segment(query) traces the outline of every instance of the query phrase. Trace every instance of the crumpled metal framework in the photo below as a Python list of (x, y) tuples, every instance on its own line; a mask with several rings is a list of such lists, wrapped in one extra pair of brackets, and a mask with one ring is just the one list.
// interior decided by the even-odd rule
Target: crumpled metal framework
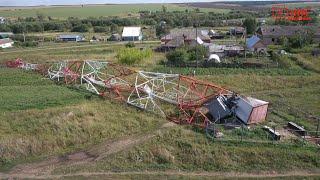
[[(216, 97), (221, 95), (226, 96), (230, 96), (234, 93), (212, 83), (199, 80), (193, 77), (185, 76), (177, 74), (170, 74), (141, 71), (135, 71), (120, 65), (114, 64), (109, 62), (89, 60), (85, 61), (65, 61), (53, 63), (49, 66), (46, 64), (32, 64), (26, 63), (20, 59), (6, 62), (7, 67), (18, 68), (37, 71), (43, 74), (47, 71), (46, 76), (53, 80), (67, 84), (75, 84), (84, 85), (87, 90), (95, 94), (102, 96), (108, 96), (120, 100), (138, 108), (156, 113), (170, 120), (180, 124), (185, 123), (199, 125), (205, 127), (209, 123), (209, 119), (206, 115), (207, 111), (204, 104)], [(172, 113), (167, 113), (162, 106), (163, 103), (171, 105), (171, 107), (177, 109)]]

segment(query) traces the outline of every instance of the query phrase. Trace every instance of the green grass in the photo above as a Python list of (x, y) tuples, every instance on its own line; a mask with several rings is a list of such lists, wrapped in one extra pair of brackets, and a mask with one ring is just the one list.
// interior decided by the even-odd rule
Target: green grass
[(56, 169), (54, 174), (61, 174), (75, 172), (89, 172), (112, 171), (116, 172), (129, 171), (164, 171), (171, 170), (185, 172), (197, 172), (201, 171), (218, 172), (250, 172), (273, 171), (278, 172), (300, 170), (317, 170), (320, 166), (320, 160), (318, 157), (318, 150), (313, 147), (306, 147), (286, 145), (250, 143), (232, 142), (214, 142), (206, 138), (203, 133), (195, 133), (192, 131), (186, 130), (182, 127), (177, 127), (167, 132), (158, 134), (156, 138), (145, 144), (124, 152), (119, 153), (111, 158), (106, 158), (98, 162), (92, 163), (85, 165), (77, 165)]
[(40, 76), (32, 72), (25, 72), (21, 70), (0, 68), (0, 97), (1, 101), (0, 106), (0, 145), (2, 149), (0, 156), (0, 169), (4, 170), (13, 166), (14, 164), (43, 158), (49, 155), (62, 154), (92, 145), (100, 142), (105, 139), (109, 139), (151, 131), (159, 126), (164, 120), (156, 116), (147, 113), (143, 113), (133, 108), (129, 108), (118, 103), (102, 99), (87, 92), (61, 85), (57, 85), (51, 81)]
[[(81, 60), (96, 59), (110, 61), (116, 61), (115, 55), (116, 55), (115, 51), (121, 47), (124, 47), (124, 43), (122, 44), (118, 44), (102, 43), (92, 44), (85, 42), (81, 43), (47, 43), (42, 46), (35, 48), (19, 48), (5, 49), (4, 53), (0, 52), (0, 63), (18, 58), (22, 58), (24, 60), (28, 62), (38, 63), (66, 60)], [(153, 48), (157, 46), (157, 44), (150, 42), (143, 44), (137, 44), (136, 46), (137, 48), (144, 47), (148, 47)]]
[[(299, 2), (295, 3), (285, 3), (286, 7), (291, 8), (299, 8), (314, 7), (319, 7), (320, 5), (320, 3), (318, 2)], [(272, 7), (272, 3), (271, 5), (267, 5), (267, 6)], [(281, 4), (283, 4), (282, 2)]]
[(51, 80), (45, 79), (40, 75), (34, 73), (30, 73), (15, 69), (1, 69), (0, 74), (1, 78), (0, 83), (1, 100), (0, 107), (0, 112), (7, 111), (13, 111), (29, 109), (44, 109), (48, 107), (61, 106), (78, 103), (85, 100), (85, 96), (89, 94), (73, 90), (65, 86), (59, 86), (55, 85)]
[[(0, 169), (5, 170), (9, 169), (16, 164), (43, 159), (51, 155), (61, 155), (83, 149), (106, 140), (115, 139), (122, 137), (145, 134), (158, 128), (165, 120), (149, 113), (139, 111), (123, 104), (101, 99), (80, 90), (63, 85), (58, 85), (34, 73), (20, 70), (1, 68), (0, 73), (0, 124), (0, 146), (4, 147), (0, 159)], [(187, 172), (201, 171), (220, 172), (249, 172), (311, 170), (319, 169), (319, 151), (307, 143), (286, 141), (272, 144), (259, 127), (244, 132), (244, 139), (249, 141), (253, 140), (264, 141), (264, 143), (239, 142), (239, 130), (225, 131), (226, 141), (213, 141), (205, 136), (204, 131), (186, 126), (179, 126), (164, 131), (145, 143), (93, 163), (57, 168), (55, 174), (61, 174), (73, 172), (122, 171), (142, 171), (146, 170), (159, 171), (169, 170)], [(305, 54), (300, 54), (304, 58), (301, 64), (289, 59), (294, 66), (290, 68), (255, 69), (209, 68), (199, 68), (196, 72), (196, 78), (208, 81), (232, 90), (244, 95), (255, 97), (270, 102), (267, 121), (262, 124), (281, 128), (289, 121), (293, 121), (303, 126), (308, 130), (315, 130), (317, 124), (310, 116), (320, 116), (319, 111), (320, 105), (316, 98), (320, 96), (320, 76), (318, 72), (303, 67), (303, 63), (309, 62), (316, 67), (319, 63), (317, 58), (310, 58)], [(20, 57), (29, 62), (36, 62), (40, 63), (48, 61), (74, 59), (104, 59), (108, 61), (115, 61), (115, 50), (125, 45), (100, 45), (88, 47), (79, 43), (80, 47), (53, 49), (25, 52), (13, 52), (1, 54), (0, 62)], [(163, 58), (163, 54), (155, 53), (150, 61), (142, 65), (135, 65), (136, 69), (188, 74), (192, 72), (193, 68), (171, 68), (154, 65)], [(46, 48), (52, 48), (61, 44), (46, 45)]]
[[(50, 7), (48, 8), (32, 8), (10, 9), (0, 9), (0, 14), (5, 17), (27, 17), (36, 16), (37, 12), (42, 13), (47, 16), (62, 18), (73, 17), (85, 18), (86, 17), (114, 16), (119, 15), (123, 15), (127, 16), (129, 13), (133, 14), (143, 10), (150, 11), (162, 11), (162, 4), (131, 4), (129, 5), (106, 5), (86, 6), (82, 7), (78, 6)], [(173, 4), (164, 4), (167, 8), (168, 11), (183, 11), (187, 9), (191, 10), (196, 8), (185, 7), (187, 6), (181, 6)], [(217, 9), (203, 8), (202, 11), (227, 12), (230, 10), (221, 9)]]

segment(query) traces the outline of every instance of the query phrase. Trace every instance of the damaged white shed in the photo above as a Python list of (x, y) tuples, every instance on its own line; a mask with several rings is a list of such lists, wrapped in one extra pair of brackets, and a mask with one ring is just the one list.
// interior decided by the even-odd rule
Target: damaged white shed
[(235, 109), (235, 113), (238, 118), (246, 124), (253, 124), (261, 122), (265, 120), (267, 115), (268, 105), (269, 103), (265, 101), (260, 100), (250, 97), (239, 97), (241, 98), (237, 99), (237, 106)]

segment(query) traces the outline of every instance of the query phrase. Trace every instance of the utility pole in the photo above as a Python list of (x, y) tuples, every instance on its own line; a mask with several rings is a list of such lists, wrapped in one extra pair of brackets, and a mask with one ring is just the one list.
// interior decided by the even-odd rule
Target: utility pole
[(319, 132), (320, 124), (320, 118), (316, 118), (318, 119), (317, 130), (317, 134), (316, 132), (317, 136), (319, 136)]
[(245, 26), (245, 35), (244, 36), (245, 40), (244, 51), (245, 59), (246, 61), (246, 56), (247, 46), (246, 42), (247, 36), (247, 29)]
[(196, 68), (198, 68), (198, 54), (197, 50), (198, 52), (198, 46), (197, 48), (198, 44), (198, 40), (197, 42), (198, 38), (198, 34), (197, 25), (196, 23)]
[(26, 40), (24, 30), (23, 32), (24, 44)]

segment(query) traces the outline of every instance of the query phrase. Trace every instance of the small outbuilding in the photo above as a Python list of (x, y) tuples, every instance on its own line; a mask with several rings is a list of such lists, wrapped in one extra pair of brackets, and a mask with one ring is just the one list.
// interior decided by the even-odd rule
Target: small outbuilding
[(114, 34), (113, 34), (109, 37), (109, 41), (121, 41), (122, 39), (120, 34), (116, 33)]
[(237, 107), (236, 105), (235, 112), (236, 115), (243, 123), (248, 124), (255, 124), (261, 122), (265, 120), (267, 115), (268, 105), (269, 103), (265, 101), (260, 100), (250, 97), (241, 97), (236, 100)]
[(211, 54), (208, 59), (208, 61), (217, 62), (215, 63), (220, 63), (221, 62), (220, 57), (216, 54)]
[(123, 29), (122, 36), (122, 40), (125, 41), (141, 41), (143, 37), (141, 27), (124, 27)]
[(245, 33), (245, 28), (241, 27), (232, 27), (228, 30), (230, 31), (226, 34), (228, 35), (239, 36), (243, 36)]
[(14, 34), (11, 32), (0, 32), (0, 39), (3, 39), (12, 37)]
[(0, 48), (4, 49), (5, 48), (9, 48), (13, 46), (14, 42), (15, 41), (10, 40), (12, 39), (6, 38), (4, 39), (0, 39)]
[(223, 39), (224, 37), (224, 35), (213, 30), (211, 30), (208, 32), (208, 36), (209, 35), (211, 39)]
[(258, 36), (255, 35), (247, 39), (246, 45), (248, 50), (254, 52), (266, 52), (267, 48), (265, 44), (263, 42)]
[(65, 35), (61, 35), (57, 36), (57, 40), (59, 41), (68, 42), (80, 42), (85, 40), (84, 36), (83, 35), (73, 34), (67, 34)]
[(2, 17), (0, 17), (0, 24), (4, 24), (6, 22), (6, 18)]

